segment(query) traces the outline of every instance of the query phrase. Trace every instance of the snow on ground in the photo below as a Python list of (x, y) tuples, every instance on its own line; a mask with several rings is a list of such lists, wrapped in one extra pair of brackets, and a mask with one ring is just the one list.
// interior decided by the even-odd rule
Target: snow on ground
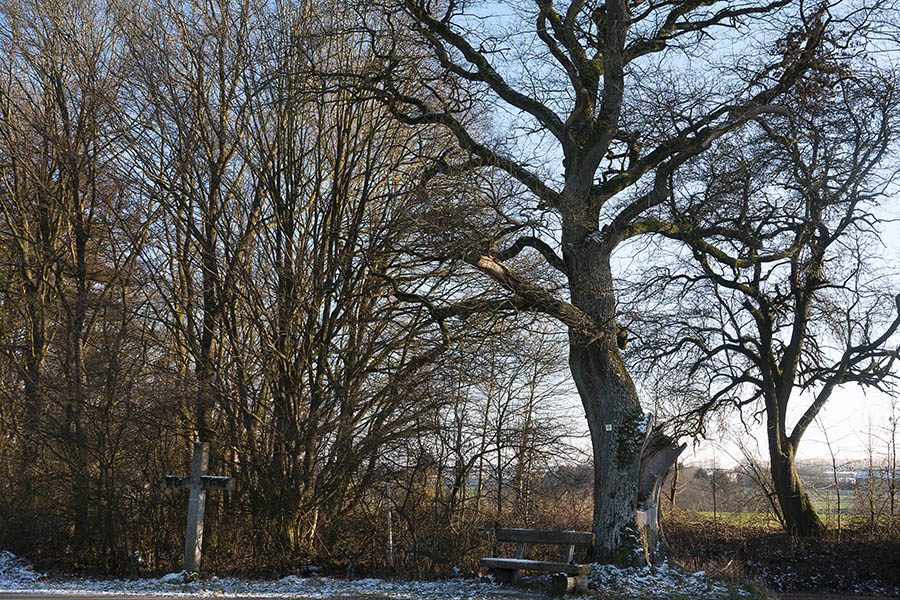
[(0, 588), (13, 587), (21, 586), (26, 587), (33, 585), (39, 579), (40, 575), (34, 572), (27, 561), (19, 558), (7, 551), (0, 551)]
[(731, 590), (721, 582), (707, 576), (703, 571), (692, 573), (670, 567), (665, 562), (659, 568), (648, 567), (621, 569), (611, 565), (593, 564), (590, 576), (590, 587), (609, 593), (620, 593), (627, 596), (646, 597), (660, 597), (719, 598), (749, 597), (750, 593), (743, 590)]
[[(7, 552), (0, 550), (0, 592), (54, 593), (59, 594), (132, 594), (170, 596), (201, 596), (223, 598), (235, 598), (311, 600), (337, 599), (408, 600), (507, 600), (511, 598), (544, 598), (542, 594), (519, 588), (501, 587), (487, 580), (457, 579), (434, 581), (389, 581), (378, 579), (360, 579), (350, 580), (321, 577), (299, 577), (294, 575), (273, 581), (253, 581), (213, 577), (196, 581), (187, 573), (173, 573), (160, 578), (130, 579), (53, 579), (35, 572), (26, 561)], [(664, 566), (660, 568), (620, 569), (606, 565), (594, 564), (590, 577), (590, 595), (598, 595), (604, 598), (664, 598), (668, 597), (717, 600), (742, 597), (743, 592), (730, 593), (726, 587), (709, 579), (702, 573), (691, 574)], [(546, 589), (547, 576), (524, 578), (526, 585)]]

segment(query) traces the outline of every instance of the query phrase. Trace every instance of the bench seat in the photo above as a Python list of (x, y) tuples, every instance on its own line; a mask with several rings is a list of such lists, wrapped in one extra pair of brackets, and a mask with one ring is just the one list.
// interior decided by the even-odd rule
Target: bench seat
[(481, 558), (480, 563), (483, 568), (490, 569), (519, 570), (527, 570), (554, 573), (563, 573), (576, 576), (587, 575), (592, 568), (588, 565), (541, 561), (511, 558)]
[[(498, 528), (495, 533), (496, 541), (502, 543), (517, 543), (516, 558), (493, 557), (480, 559), (482, 569), (493, 571), (497, 583), (518, 583), (520, 571), (537, 571), (551, 574), (551, 586), (554, 592), (561, 594), (586, 590), (588, 585), (587, 575), (592, 571), (590, 565), (575, 563), (575, 550), (577, 545), (588, 546), (593, 543), (593, 534), (589, 532), (538, 530), (515, 528)], [(559, 562), (524, 559), (525, 544), (559, 545), (565, 549)]]

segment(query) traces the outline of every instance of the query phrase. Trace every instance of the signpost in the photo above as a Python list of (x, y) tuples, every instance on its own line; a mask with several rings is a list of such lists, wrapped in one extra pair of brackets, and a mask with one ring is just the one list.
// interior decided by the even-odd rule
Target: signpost
[(193, 458), (190, 476), (177, 476), (169, 475), (165, 476), (165, 488), (185, 488), (190, 490), (184, 558), (184, 570), (191, 572), (199, 571), (201, 562), (206, 492), (210, 490), (234, 490), (234, 481), (232, 477), (212, 476), (206, 475), (209, 458), (209, 444), (205, 442), (196, 442), (193, 446)]

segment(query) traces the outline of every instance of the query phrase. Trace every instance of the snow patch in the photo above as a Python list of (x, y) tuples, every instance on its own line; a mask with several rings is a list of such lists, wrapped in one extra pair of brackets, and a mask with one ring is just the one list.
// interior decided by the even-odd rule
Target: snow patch
[(619, 568), (612, 565), (593, 564), (590, 576), (590, 587), (603, 593), (632, 595), (640, 597), (649, 593), (653, 597), (686, 595), (692, 598), (726, 598), (733, 597), (733, 593), (724, 584), (706, 577), (705, 572), (690, 573), (677, 568), (672, 568), (665, 561), (660, 567), (648, 567)]
[[(159, 578), (131, 579), (79, 579), (49, 580), (36, 573), (27, 562), (7, 552), (0, 552), (0, 592), (72, 594), (119, 594), (178, 597), (192, 596), (249, 599), (333, 600), (343, 598), (382, 600), (503, 600), (547, 597), (519, 588), (497, 586), (489, 577), (481, 580), (459, 578), (437, 581), (391, 581), (373, 578), (350, 580), (305, 575), (316, 570), (298, 566), (299, 575), (293, 574), (274, 581), (252, 581), (216, 577), (198, 579), (195, 574), (185, 572), (171, 573)], [(720, 600), (734, 597), (725, 586), (699, 573), (692, 574), (668, 566), (620, 569), (609, 565), (593, 564), (589, 580), (592, 595), (622, 595), (658, 598), (667, 597)], [(526, 583), (537, 583), (539, 588), (546, 589), (550, 576), (531, 576), (524, 579)]]
[(158, 579), (160, 583), (172, 585), (177, 585), (189, 583), (198, 580), (198, 574), (183, 570), (175, 573), (170, 573)]
[(8, 551), (0, 551), (0, 587), (7, 585), (26, 586), (31, 585), (41, 578), (41, 575), (35, 572), (28, 561), (17, 557)]
[(0, 592), (52, 593), (57, 594), (120, 594), (177, 597), (197, 596), (204, 597), (271, 599), (320, 600), (344, 597), (368, 597), (397, 600), (508, 600), (511, 595), (521, 597), (527, 595), (520, 590), (503, 589), (489, 582), (470, 579), (457, 579), (441, 581), (389, 581), (378, 579), (345, 580), (314, 576), (317, 569), (308, 565), (297, 569), (311, 577), (290, 575), (276, 581), (250, 581), (231, 578), (217, 578), (199, 579), (194, 573), (184, 572), (171, 573), (159, 578), (131, 579), (84, 579), (47, 580), (32, 570), (28, 563), (8, 552), (0, 552)]

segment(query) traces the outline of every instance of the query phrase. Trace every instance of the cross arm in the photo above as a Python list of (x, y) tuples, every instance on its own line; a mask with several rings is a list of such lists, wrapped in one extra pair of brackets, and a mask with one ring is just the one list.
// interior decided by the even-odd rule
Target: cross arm
[(205, 490), (216, 490), (233, 491), (235, 488), (235, 483), (234, 478), (225, 476), (201, 476), (201, 488)]
[(168, 488), (191, 488), (191, 478), (188, 476), (181, 476), (167, 475), (164, 477), (165, 487)]

